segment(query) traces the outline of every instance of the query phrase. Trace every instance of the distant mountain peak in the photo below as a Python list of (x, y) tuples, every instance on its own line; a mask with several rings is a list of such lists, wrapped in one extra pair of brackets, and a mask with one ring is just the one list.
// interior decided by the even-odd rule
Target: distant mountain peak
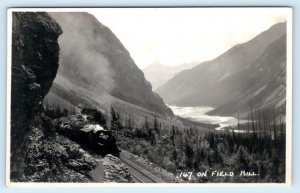
[(150, 82), (151, 82), (153, 89), (154, 90), (159, 87), (172, 78), (177, 74), (186, 69), (189, 69), (193, 67), (198, 64), (200, 63), (198, 62), (194, 62), (186, 63), (175, 66), (164, 65), (158, 61), (156, 61), (152, 63), (144, 68), (143, 71), (147, 80)]

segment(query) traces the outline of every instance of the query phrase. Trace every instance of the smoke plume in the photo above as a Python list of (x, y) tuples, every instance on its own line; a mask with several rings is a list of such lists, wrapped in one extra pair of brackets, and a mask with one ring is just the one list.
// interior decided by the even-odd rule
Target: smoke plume
[[(75, 12), (62, 12), (56, 13), (49, 13), (59, 24), (62, 28), (63, 32), (59, 39), (60, 50), (60, 61), (59, 74), (63, 74), (74, 80), (82, 82), (82, 84), (91, 86), (97, 89), (101, 93), (109, 93), (114, 87), (114, 72), (110, 65), (110, 61), (104, 56), (108, 51), (109, 47), (105, 39), (101, 33), (101, 28), (106, 28), (102, 24), (98, 22), (96, 18), (91, 19), (93, 16), (87, 13)], [(60, 86), (65, 83), (59, 82)]]

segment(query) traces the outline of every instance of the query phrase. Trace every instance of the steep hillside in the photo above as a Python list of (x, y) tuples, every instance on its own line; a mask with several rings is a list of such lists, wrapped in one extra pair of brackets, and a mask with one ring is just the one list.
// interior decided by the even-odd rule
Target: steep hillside
[(279, 39), (272, 43), (256, 61), (252, 64), (253, 68), (248, 71), (248, 75), (244, 73), (243, 80), (238, 83), (238, 88), (244, 88), (238, 97), (230, 100), (232, 101), (219, 107), (210, 112), (210, 114), (218, 114), (222, 115), (229, 114), (233, 115), (239, 112), (243, 113), (249, 111), (252, 105), (254, 109), (274, 109), (278, 108), (285, 109), (286, 93), (286, 36), (284, 35)]
[(199, 62), (195, 62), (187, 63), (176, 66), (170, 66), (164, 65), (158, 62), (154, 62), (145, 68), (143, 70), (144, 73), (146, 78), (151, 84), (153, 88), (153, 90), (157, 89), (159, 87), (164, 84), (169, 80), (182, 71), (182, 70), (189, 69), (199, 64)]
[[(221, 111), (216, 110), (216, 112), (228, 115), (236, 114), (241, 105), (248, 105), (252, 102), (255, 107), (259, 107), (262, 101), (279, 101), (274, 99), (278, 95), (272, 94), (282, 83), (274, 80), (281, 79), (285, 85), (285, 73), (279, 73), (278, 69), (285, 69), (285, 56), (286, 52), (285, 45), (285, 38), (281, 38), (286, 34), (286, 23), (279, 23), (247, 42), (233, 47), (223, 54), (211, 61), (204, 62), (189, 70), (185, 70), (177, 75), (165, 84), (156, 90), (163, 98), (166, 103), (181, 106), (211, 106), (217, 108), (223, 107)], [(224, 108), (231, 106), (227, 104), (234, 105), (233, 109)], [(275, 76), (280, 74), (280, 78)], [(269, 88), (264, 91), (264, 87)], [(278, 92), (285, 92), (283, 91), (275, 91)]]
[[(62, 26), (64, 33), (59, 40), (59, 44), (61, 48), (60, 67), (58, 71), (58, 75), (54, 82), (60, 89), (60, 98), (61, 92), (65, 92), (64, 96), (70, 96), (67, 98), (62, 98), (67, 101), (74, 101), (70, 92), (82, 99), (86, 99), (90, 104), (90, 98), (98, 103), (93, 105), (108, 106), (115, 105), (115, 101), (131, 105), (136, 107), (145, 109), (152, 112), (168, 116), (173, 114), (171, 110), (167, 107), (159, 96), (152, 92), (151, 84), (144, 78), (144, 74), (135, 64), (129, 53), (111, 30), (103, 25), (93, 16), (87, 13), (53, 13), (49, 14)], [(59, 95), (55, 89), (50, 90), (56, 95)]]

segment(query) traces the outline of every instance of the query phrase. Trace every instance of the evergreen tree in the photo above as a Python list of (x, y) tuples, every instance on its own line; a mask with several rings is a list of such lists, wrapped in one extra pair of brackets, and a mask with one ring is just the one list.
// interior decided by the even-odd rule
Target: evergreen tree
[(172, 125), (171, 137), (170, 138), (172, 142), (172, 145), (175, 146), (175, 141), (174, 143), (175, 137), (175, 127), (176, 126)]
[(119, 133), (122, 129), (122, 125), (120, 120), (120, 116), (118, 112), (115, 111), (113, 107), (111, 107), (111, 130), (115, 135), (118, 140), (118, 138)]
[(194, 153), (193, 148), (186, 142), (185, 148), (186, 162), (186, 167), (191, 169), (193, 167), (193, 163)]
[(153, 127), (155, 132), (159, 135), (160, 134), (160, 130), (157, 118), (155, 115), (154, 120)]
[(145, 117), (144, 129), (146, 134), (146, 139), (148, 142), (149, 140), (151, 144), (154, 145), (155, 143), (155, 134), (153, 129), (148, 121), (148, 119), (149, 118)]
[(239, 164), (240, 168), (246, 170), (250, 169), (249, 168), (248, 154), (244, 146), (241, 145), (238, 150), (237, 153), (237, 164)]

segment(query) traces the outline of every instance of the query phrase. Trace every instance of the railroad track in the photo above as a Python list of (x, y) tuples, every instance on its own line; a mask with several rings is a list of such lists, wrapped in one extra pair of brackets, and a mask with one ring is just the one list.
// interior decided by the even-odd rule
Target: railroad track
[(165, 182), (156, 177), (150, 173), (146, 171), (129, 160), (123, 157), (120, 157), (120, 160), (128, 167), (129, 171), (134, 178), (135, 178), (136, 182), (143, 183), (161, 183)]

